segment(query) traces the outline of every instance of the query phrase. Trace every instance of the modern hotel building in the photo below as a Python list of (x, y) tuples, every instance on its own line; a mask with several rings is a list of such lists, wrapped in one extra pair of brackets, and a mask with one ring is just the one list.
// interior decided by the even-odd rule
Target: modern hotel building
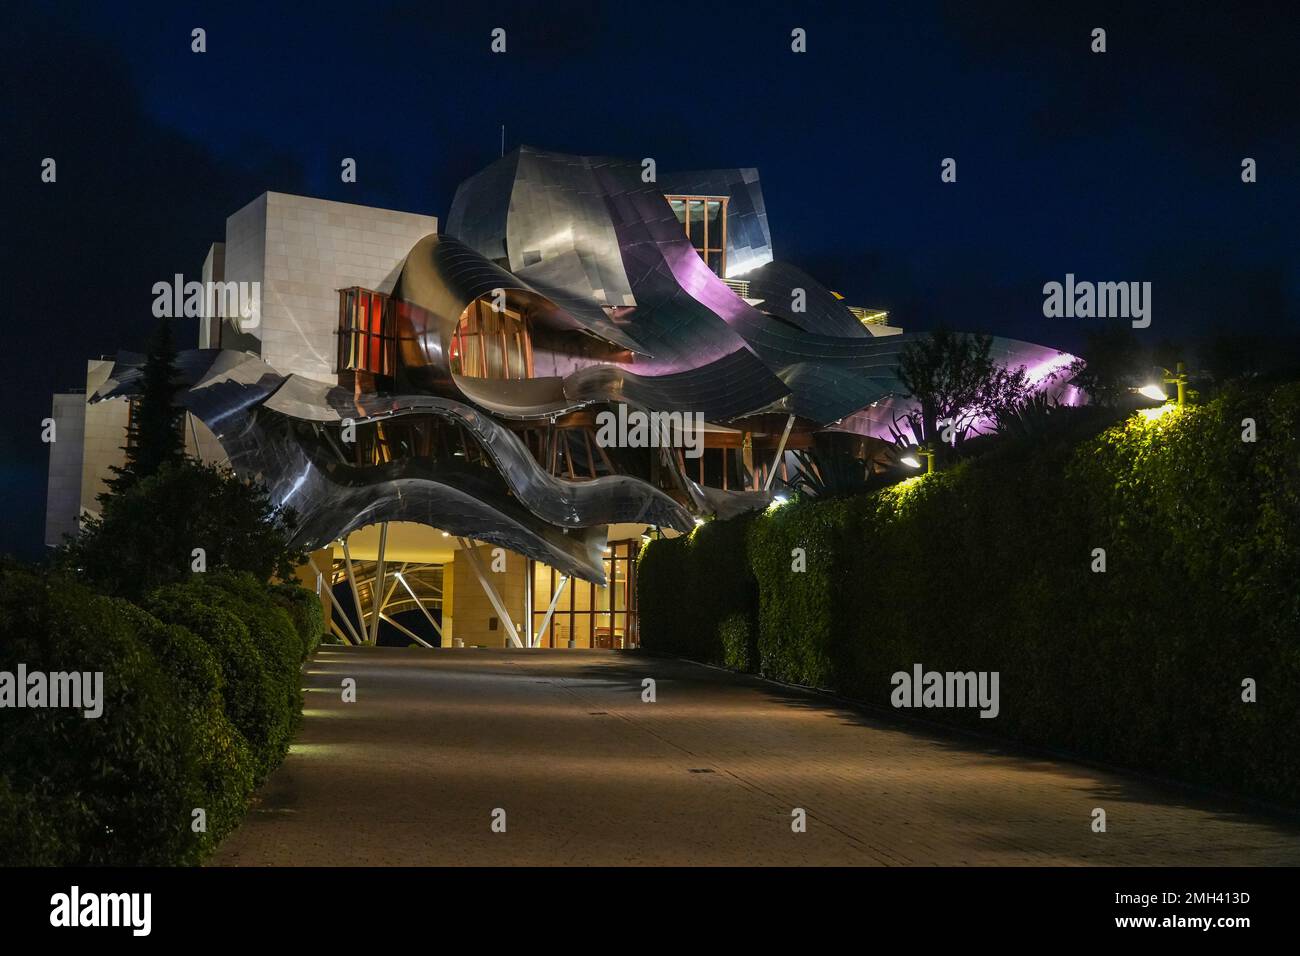
[[(179, 354), (189, 451), (261, 482), (299, 517), (295, 542), (312, 555), (307, 575), (321, 593), (333, 633), (350, 644), (385, 636), (467, 646), (636, 647), (635, 560), (644, 535), (688, 533), (697, 521), (766, 507), (792, 476), (794, 456), (822, 433), (839, 432), (884, 463), (895, 453), (893, 429), (910, 406), (895, 372), (899, 353), (912, 337), (887, 323), (886, 312), (856, 307), (774, 255), (762, 190), (753, 168), (647, 176), (640, 162), (556, 154), (523, 146), (460, 184), (443, 227), (431, 216), (266, 192), (230, 217), (202, 267), (204, 283), (241, 283), (258, 291), (246, 316), (218, 311), (201, 319), (198, 347)], [(46, 543), (54, 546), (93, 511), (111, 466), (118, 463), (143, 358), (124, 353), (89, 363), (85, 390), (53, 398), (59, 441), (51, 445)], [(598, 418), (621, 407), (630, 412), (702, 416), (703, 450), (644, 446), (600, 436)], [(1069, 398), (1056, 375), (1073, 357), (1048, 348), (997, 338), (998, 361), (1026, 368), (1035, 386)]]

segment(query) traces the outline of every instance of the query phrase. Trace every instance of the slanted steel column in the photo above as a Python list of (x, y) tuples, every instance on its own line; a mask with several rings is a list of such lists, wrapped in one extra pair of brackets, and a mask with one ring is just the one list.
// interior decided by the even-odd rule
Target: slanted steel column
[(416, 595), (400, 571), (397, 575), (397, 579), (406, 590), (438, 635), (441, 642), (442, 636), (442, 632), (440, 627), (420, 600)]
[(346, 537), (340, 539), (343, 551), (346, 572), (358, 617), (357, 624), (358, 629), (364, 631), (366, 626), (365, 622), (366, 618), (359, 594), (359, 589), (354, 572)]
[(548, 627), (563, 591), (569, 580), (569, 576), (561, 573), (559, 584), (541, 624), (533, 640), (532, 647), (540, 647), (540, 642)]
[(771, 467), (766, 477), (763, 489), (765, 491), (769, 490), (776, 473), (776, 468), (781, 462), (784, 455), (786, 445), (795, 419), (795, 415), (789, 415), (785, 426)]
[(379, 617), (388, 623), (400, 632), (424, 647), (432, 649), (432, 646), (413, 632), (389, 616), (381, 613)]
[[(334, 608), (342, 622), (356, 643), (360, 644), (364, 643), (351, 623), (334, 593), (331, 576), (325, 575), (325, 582), (326, 589)], [(309, 559), (316, 570), (320, 573), (319, 567), (315, 565), (314, 560)]]
[(514, 623), (494, 587), (490, 584), (477, 553), (472, 544), (463, 538), (458, 538), (464, 553), (490, 602), (493, 606), (505, 627), (512, 646), (521, 648), (524, 646), (519, 636)]
[(403, 562), (402, 566), (394, 576), (393, 581), (386, 592), (380, 607), (381, 614), (391, 599), (392, 596), (397, 587), (403, 573), (407, 570), (408, 562)]
[(369, 644), (376, 645), (380, 620), (381, 600), (381, 592), (385, 582), (385, 565), (388, 522), (383, 522), (380, 527), (380, 533), (378, 549), (376, 573), (373, 585), (373, 611), (369, 639)]

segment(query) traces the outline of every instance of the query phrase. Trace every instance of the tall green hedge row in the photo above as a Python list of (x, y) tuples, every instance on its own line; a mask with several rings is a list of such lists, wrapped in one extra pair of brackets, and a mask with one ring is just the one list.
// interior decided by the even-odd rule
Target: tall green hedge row
[(747, 533), (754, 518), (747, 516), (730, 521), (705, 523), (689, 535), (655, 541), (640, 552), (637, 568), (638, 623), (643, 636), (649, 634), (655, 650), (742, 669), (756, 657), (758, 585), (746, 556)]
[[(241, 820), (251, 790), (282, 757), (301, 709), (298, 668), (320, 637), (321, 617), (314, 594), (288, 585), (264, 586), (250, 576), (215, 572), (154, 591), (143, 609), (122, 599), (99, 596), (67, 575), (0, 564), (0, 670), (15, 673), (20, 662), (31, 672), (103, 672), (103, 714), (89, 719), (78, 710), (47, 708), (4, 709), (0, 737), (0, 863), (7, 865), (159, 865), (197, 863)], [(194, 809), (206, 811), (206, 832), (193, 832)]]
[[(1233, 389), (1210, 403), (1152, 417), (1138, 415), (1079, 443), (1013, 442), (954, 468), (852, 500), (796, 502), (749, 521), (745, 543), (728, 560), (745, 562), (758, 587), (752, 604), (741, 589), (724, 587), (706, 616), (695, 622), (697, 595), (717, 575), (691, 541), (653, 542), (642, 555), (638, 585), (643, 646), (717, 663), (721, 635), (712, 624), (733, 614), (757, 619), (757, 669), (776, 679), (827, 689), (888, 708), (892, 674), (922, 664), (927, 671), (999, 671), (1001, 713), (982, 720), (975, 710), (928, 709), (923, 717), (1300, 806), (1300, 383), (1269, 388)], [(792, 550), (804, 549), (807, 571), (792, 571)], [(1243, 702), (1243, 680), (1256, 681), (1257, 702)], [(712, 524), (691, 539), (730, 535)], [(1105, 550), (1105, 572), (1093, 571), (1097, 548)], [(1243, 441), (1247, 418), (1254, 421), (1256, 442)]]

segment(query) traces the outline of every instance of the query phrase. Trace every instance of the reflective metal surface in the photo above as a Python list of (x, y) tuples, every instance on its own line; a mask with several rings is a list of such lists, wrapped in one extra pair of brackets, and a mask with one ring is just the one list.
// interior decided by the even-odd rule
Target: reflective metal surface
[[(523, 146), (464, 182), (457, 190), (443, 236), (427, 235), (409, 250), (392, 290), (391, 317), (396, 343), (396, 372), (384, 387), (345, 387), (280, 373), (248, 353), (199, 349), (180, 354), (181, 401), (214, 432), (238, 473), (264, 481), (276, 502), (294, 507), (302, 518), (297, 543), (310, 549), (376, 520), (416, 520), (461, 536), (500, 544), (587, 580), (603, 580), (599, 549), (605, 524), (631, 521), (688, 531), (696, 514), (728, 515), (767, 505), (770, 493), (705, 488), (684, 474), (674, 453), (659, 456), (685, 507), (643, 479), (618, 473), (580, 482), (556, 477), (541, 465), (516, 431), (622, 403), (645, 411), (698, 412), (710, 423), (762, 431), (743, 423), (797, 418), (800, 431), (835, 430), (888, 439), (894, 424), (913, 408), (897, 375), (898, 359), (916, 333), (873, 337), (833, 293), (797, 268), (774, 260), (766, 207), (755, 169), (660, 174), (657, 184), (643, 181), (640, 161), (563, 155)], [(466, 377), (452, 361), (453, 337), (475, 303), (498, 297), (537, 346), (539, 378)], [(370, 428), (462, 428), (483, 453), (483, 464), (414, 452), (363, 467), (347, 460), (333, 437), (345, 419)], [(726, 198), (726, 272), (749, 282), (747, 302), (708, 267), (687, 236), (665, 195)], [(1074, 358), (1056, 350), (995, 338), (994, 353), (1003, 366), (1025, 366), (1033, 383), (1067, 401), (1078, 400), (1054, 375)], [(141, 357), (124, 354), (97, 399), (136, 393)]]
[(752, 271), (772, 261), (773, 257), (771, 234), (757, 169), (745, 168), (686, 172), (670, 172), (659, 176), (659, 188), (666, 195), (727, 196), (726, 245), (727, 277), (751, 277)]
[[(184, 380), (179, 402), (213, 431), (237, 474), (264, 483), (275, 505), (294, 508), (298, 522), (293, 543), (310, 551), (356, 529), (381, 520), (417, 521), (458, 535), (499, 544), (592, 582), (605, 582), (601, 556), (605, 525), (622, 522), (645, 523), (686, 531), (693, 523), (682, 507), (645, 482), (621, 475), (574, 483), (545, 473), (514, 434), (470, 406), (430, 396), (355, 398), (344, 390), (294, 376), (280, 377), (255, 355), (216, 350), (194, 350), (177, 356)], [(350, 418), (358, 425), (422, 413), (436, 415), (466, 427), (497, 466), (496, 471), (416, 457), (365, 468), (340, 460), (318, 428)], [(92, 401), (138, 395), (140, 356), (122, 357)]]
[[(869, 333), (841, 300), (810, 276), (794, 266), (779, 262), (770, 262), (744, 276), (749, 283), (749, 298), (760, 300), (760, 308), (808, 332), (848, 338), (870, 338)], [(796, 290), (802, 292), (801, 309), (796, 309)]]

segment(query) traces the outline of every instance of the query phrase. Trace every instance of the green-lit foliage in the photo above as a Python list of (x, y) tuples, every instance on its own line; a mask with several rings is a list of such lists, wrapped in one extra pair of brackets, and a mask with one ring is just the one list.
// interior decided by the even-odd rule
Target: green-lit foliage
[(741, 612), (731, 612), (720, 622), (719, 629), (723, 652), (723, 664), (732, 669), (744, 672), (754, 670), (757, 664), (756, 644), (753, 625), (749, 617)]
[[(746, 532), (752, 518), (747, 517), (727, 522), (713, 521), (696, 528), (690, 535), (651, 542), (642, 550), (637, 569), (639, 624), (642, 646), (651, 651), (675, 654), (722, 665), (728, 657), (723, 634), (723, 621), (737, 612), (747, 622), (747, 634), (756, 635), (757, 586), (746, 556)], [(732, 633), (738, 625), (732, 622)]]

